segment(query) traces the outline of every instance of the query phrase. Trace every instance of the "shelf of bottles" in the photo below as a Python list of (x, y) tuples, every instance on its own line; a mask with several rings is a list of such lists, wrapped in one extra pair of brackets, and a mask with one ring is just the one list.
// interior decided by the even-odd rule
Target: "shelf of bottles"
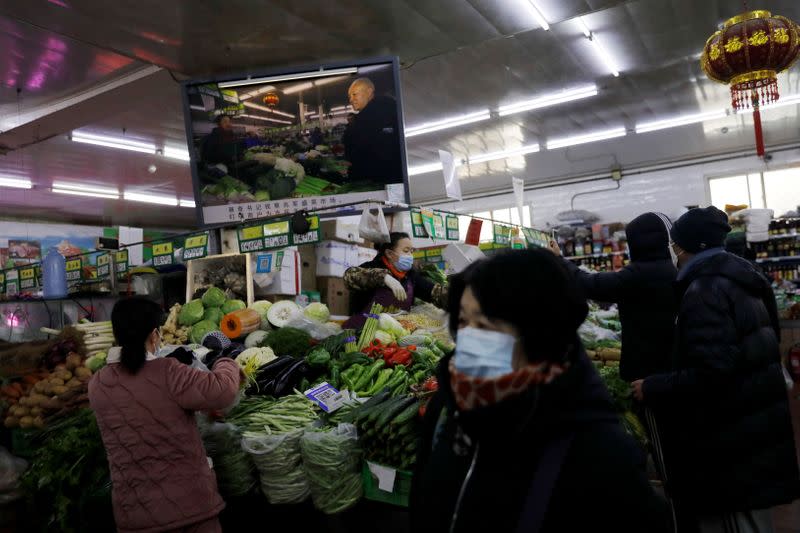
[(773, 267), (772, 263), (800, 263), (800, 218), (786, 218), (784, 219), (776, 219), (771, 222), (769, 228), (769, 240), (761, 242), (751, 242), (749, 246), (756, 256), (757, 262), (768, 266), (769, 270), (777, 274), (783, 272), (791, 276), (795, 274), (799, 265), (780, 265)]
[(596, 225), (588, 229), (585, 237), (560, 238), (559, 243), (564, 257), (578, 265), (596, 272), (616, 271), (627, 265), (629, 261), (627, 245), (625, 241), (611, 238), (612, 232), (608, 226)]

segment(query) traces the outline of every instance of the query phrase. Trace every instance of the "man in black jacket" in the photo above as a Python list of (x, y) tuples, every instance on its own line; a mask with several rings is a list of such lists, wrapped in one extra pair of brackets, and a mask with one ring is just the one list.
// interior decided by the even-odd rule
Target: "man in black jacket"
[(680, 300), (673, 371), (633, 382), (634, 394), (658, 411), (666, 439), (665, 454), (668, 477), (668, 488), (679, 512), (678, 521), (681, 531), (748, 531), (761, 532), (772, 531), (770, 508), (800, 498), (800, 477), (779, 353), (779, 328), (775, 301), (769, 282), (746, 261), (724, 251), (723, 245), (730, 228), (725, 214), (714, 207), (691, 210), (676, 221), (671, 234), (680, 269), (677, 283)]

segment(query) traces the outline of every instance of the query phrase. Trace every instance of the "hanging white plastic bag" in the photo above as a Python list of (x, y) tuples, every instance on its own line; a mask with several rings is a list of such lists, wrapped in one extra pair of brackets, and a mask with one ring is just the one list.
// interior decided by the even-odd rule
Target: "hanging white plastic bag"
[(307, 499), (310, 494), (310, 490), (308, 480), (302, 464), (300, 442), (303, 435), (303, 429), (299, 429), (287, 433), (271, 434), (250, 433), (243, 436), (241, 443), (241, 448), (250, 455), (259, 473), (261, 490), (271, 504), (294, 504), (301, 503)]
[(359, 236), (364, 239), (376, 243), (385, 243), (390, 242), (390, 238), (388, 226), (386, 222), (381, 205), (371, 204), (363, 211), (359, 225)]

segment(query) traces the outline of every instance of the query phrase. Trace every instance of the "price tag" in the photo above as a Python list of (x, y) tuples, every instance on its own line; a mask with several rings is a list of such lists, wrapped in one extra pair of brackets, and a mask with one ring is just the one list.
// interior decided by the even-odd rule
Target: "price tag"
[(106, 279), (110, 277), (111, 271), (110, 267), (111, 261), (111, 253), (103, 253), (98, 255), (96, 259), (96, 271), (98, 279)]
[(529, 245), (546, 248), (550, 245), (549, 244), (550, 238), (548, 234), (534, 229), (528, 228), (523, 228), (523, 234), (525, 238)]
[(324, 382), (316, 387), (305, 391), (304, 395), (312, 401), (318, 404), (322, 410), (328, 413), (334, 412), (341, 407), (345, 402), (348, 396), (343, 392), (338, 390), (326, 382)]
[(319, 216), (306, 217), (309, 224), (309, 231), (302, 234), (292, 234), (290, 220), (281, 220), (240, 228), (239, 233), (239, 247), (241, 253), (254, 252), (284, 248), (293, 245), (298, 245), (314, 243), (321, 241)]
[(264, 245), (266, 249), (283, 248), (290, 245), (290, 225), (288, 220), (286, 221), (272, 222), (263, 225), (264, 241)]
[(493, 240), (495, 244), (504, 245), (509, 245), (510, 241), (511, 227), (500, 224), (493, 224), (494, 239)]
[(295, 245), (308, 244), (320, 241), (320, 225), (319, 216), (314, 215), (306, 219), (309, 223), (309, 231), (302, 234), (292, 234), (292, 243)]
[(460, 240), (459, 224), (459, 220), (457, 216), (449, 215), (446, 218), (446, 232), (447, 230), (446, 238), (447, 240), (456, 241)]
[(383, 491), (391, 493), (394, 489), (396, 474), (396, 469), (373, 463), (368, 461), (367, 464), (370, 471), (378, 480), (378, 488)]
[(424, 226), (422, 216), (420, 210), (416, 209), (412, 209), (410, 212), (412, 227), (413, 236), (417, 238), (423, 238), (428, 236)]
[(31, 266), (32, 267), (19, 268), (19, 290), (25, 291), (29, 291), (36, 288), (36, 281), (35, 268)]
[(6, 271), (5, 288), (5, 293), (7, 297), (15, 297), (19, 292), (19, 272), (15, 268), (10, 270)]
[(208, 252), (208, 240), (209, 236), (208, 232), (197, 235), (187, 237), (184, 244), (183, 253), (183, 260), (186, 261), (193, 259), (201, 258), (207, 256)]
[(68, 286), (73, 286), (78, 283), (82, 280), (83, 264), (83, 259), (79, 257), (75, 259), (70, 259), (66, 261), (66, 278)]
[(432, 263), (438, 263), (444, 260), (443, 259), (441, 253), (443, 248), (432, 248), (434, 249), (429, 249), (425, 251), (425, 258), (427, 262)]
[(437, 238), (436, 225), (434, 213), (432, 210), (423, 208), (420, 211), (422, 219), (422, 223), (426, 234), (432, 238)]
[(154, 243), (152, 246), (153, 262), (153, 266), (157, 267), (162, 266), (168, 266), (174, 264), (173, 243), (171, 242)]
[(127, 249), (116, 251), (115, 256), (115, 268), (117, 273), (120, 274), (126, 273), (128, 271), (129, 263), (129, 255)]
[(434, 228), (435, 236), (439, 238), (446, 238), (447, 234), (445, 225), (444, 218), (441, 214), (434, 214), (433, 221), (434, 219)]

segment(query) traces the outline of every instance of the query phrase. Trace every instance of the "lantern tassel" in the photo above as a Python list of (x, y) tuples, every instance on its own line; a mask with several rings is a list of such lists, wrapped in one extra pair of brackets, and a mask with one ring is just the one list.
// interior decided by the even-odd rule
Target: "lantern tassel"
[(756, 106), (754, 109), (753, 114), (755, 134), (757, 155), (762, 158), (765, 154), (765, 150), (762, 126), (760, 112), (759, 107)]

